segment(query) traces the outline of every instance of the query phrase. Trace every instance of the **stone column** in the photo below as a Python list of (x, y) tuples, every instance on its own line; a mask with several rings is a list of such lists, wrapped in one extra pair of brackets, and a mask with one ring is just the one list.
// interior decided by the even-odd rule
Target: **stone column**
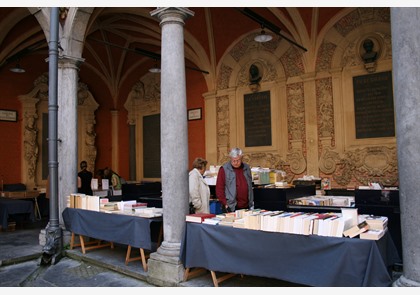
[(420, 17), (420, 8), (396, 8), (391, 8), (391, 17), (394, 96), (396, 115), (396, 126), (398, 159), (399, 181), (400, 187), (399, 192), (400, 198), (403, 262), (403, 275), (395, 282), (393, 286), (420, 287), (420, 233), (418, 224), (420, 220), (419, 213), (420, 203), (418, 178), (420, 174), (420, 153), (418, 152), (420, 144), (420, 122), (419, 118), (420, 110), (420, 85), (418, 81), (420, 69), (420, 64), (417, 51), (420, 47)]
[(153, 284), (163, 286), (174, 286), (183, 280), (184, 268), (179, 258), (181, 241), (185, 225), (185, 216), (188, 212), (188, 132), (187, 117), (185, 71), (184, 48), (184, 35), (183, 28), (185, 19), (195, 14), (190, 9), (169, 7), (171, 8), (158, 8), (150, 13), (159, 19), (162, 32), (161, 49), (161, 166), (162, 191), (164, 224), (163, 223), (164, 239), (157, 252), (151, 254), (148, 263), (148, 281)]
[(118, 138), (119, 134), (118, 130), (119, 130), (118, 126), (118, 122), (119, 114), (117, 110), (111, 110), (111, 122), (112, 140), (111, 144), (112, 150), (112, 164), (111, 169), (119, 174), (120, 174), (119, 167), (119, 161), (118, 157), (119, 147), (118, 149), (119, 144), (119, 140)]
[(77, 106), (78, 74), (79, 66), (82, 60), (66, 56), (58, 60), (58, 127), (57, 131), (58, 135), (58, 173), (59, 177), (58, 182), (58, 203), (60, 215), (60, 224), (63, 224), (61, 213), (66, 207), (66, 197), (73, 193), (77, 193), (77, 174), (78, 170), (77, 163), (78, 156), (77, 115)]

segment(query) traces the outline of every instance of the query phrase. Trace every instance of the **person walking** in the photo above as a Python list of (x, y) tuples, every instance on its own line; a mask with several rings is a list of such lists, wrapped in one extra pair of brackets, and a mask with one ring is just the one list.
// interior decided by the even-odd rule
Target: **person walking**
[(233, 212), (240, 209), (253, 209), (253, 200), (252, 175), (250, 166), (242, 161), (243, 153), (240, 148), (235, 147), (229, 152), (230, 161), (225, 163), (219, 170), (216, 183), (216, 195), (222, 206), (222, 211)]

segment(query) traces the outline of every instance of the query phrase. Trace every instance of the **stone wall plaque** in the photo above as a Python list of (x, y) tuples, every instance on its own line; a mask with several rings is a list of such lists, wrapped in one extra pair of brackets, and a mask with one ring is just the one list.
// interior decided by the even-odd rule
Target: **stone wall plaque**
[(390, 71), (353, 77), (354, 101), (356, 135), (356, 139), (384, 137), (395, 137), (394, 113), (392, 78), (392, 72)]
[(270, 91), (265, 91), (263, 92), (258, 92), (244, 95), (244, 114), (245, 136), (245, 147), (266, 146), (272, 146), (271, 116), (270, 97)]
[(161, 178), (161, 171), (160, 138), (160, 114), (143, 116), (143, 164), (144, 178)]

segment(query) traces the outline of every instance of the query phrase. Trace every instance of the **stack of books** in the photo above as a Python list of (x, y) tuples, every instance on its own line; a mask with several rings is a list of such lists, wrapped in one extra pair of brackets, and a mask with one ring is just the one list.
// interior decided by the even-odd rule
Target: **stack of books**
[(387, 230), (388, 218), (384, 216), (364, 215), (360, 216), (365, 219), (366, 223), (369, 225), (369, 229), (366, 231), (360, 234), (360, 239), (378, 240), (383, 237)]
[(355, 237), (369, 230), (369, 224), (365, 221), (363, 221), (358, 224), (348, 229), (343, 232), (344, 236), (351, 238)]

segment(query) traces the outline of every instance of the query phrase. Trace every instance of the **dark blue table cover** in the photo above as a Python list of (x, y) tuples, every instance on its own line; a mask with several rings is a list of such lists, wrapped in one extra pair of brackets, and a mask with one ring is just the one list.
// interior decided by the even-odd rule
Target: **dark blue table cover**
[(309, 286), (328, 287), (363, 287), (367, 286), (386, 287), (391, 285), (392, 281), (388, 267), (399, 261), (398, 253), (388, 233), (378, 241), (310, 235), (309, 236), (244, 229), (224, 226), (193, 223), (187, 222), (181, 248), (180, 258), (185, 268), (201, 267), (214, 271), (273, 278)]
[(12, 199), (0, 197), (0, 221), (3, 229), (7, 229), (8, 225), (8, 221), (9, 215), (16, 214), (28, 214), (30, 221), (34, 222), (35, 218), (34, 211), (34, 206), (32, 200), (24, 200)]
[(151, 237), (151, 224), (154, 222), (162, 223), (162, 217), (148, 218), (143, 218), (138, 216), (99, 212), (90, 210), (70, 208), (66, 208), (62, 214), (65, 227), (68, 231), (81, 235), (97, 239), (116, 243), (149, 250), (155, 250), (156, 246)]

